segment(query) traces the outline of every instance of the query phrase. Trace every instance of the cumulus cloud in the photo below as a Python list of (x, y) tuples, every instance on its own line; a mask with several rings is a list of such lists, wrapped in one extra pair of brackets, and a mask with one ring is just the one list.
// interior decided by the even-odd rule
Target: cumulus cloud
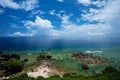
[(9, 34), (9, 36), (33, 36), (33, 34), (31, 33), (26, 33), (16, 32), (12, 34)]
[(96, 37), (94, 36), (98, 37), (96, 36), (102, 36), (102, 37), (106, 35), (107, 33), (108, 35), (108, 29), (109, 31), (110, 27), (108, 24), (104, 24), (100, 23), (96, 25), (97, 24), (90, 24), (78, 25), (74, 23), (70, 24), (70, 23), (64, 26), (63, 27), (61, 31), (59, 33), (60, 35), (58, 36), (65, 38), (78, 38), (85, 37), (83, 38), (88, 37), (93, 37), (91, 36)]
[(24, 25), (30, 28), (32, 27), (45, 28), (53, 28), (53, 25), (52, 24), (49, 20), (45, 19), (40, 18), (42, 17), (36, 16), (35, 22), (31, 21), (25, 21), (25, 24)]
[(40, 27), (43, 28), (53, 28), (53, 27), (50, 21), (46, 19), (43, 19), (37, 16), (36, 17), (35, 24)]
[[(119, 29), (120, 25), (119, 26), (120, 14), (120, 1), (118, 0), (109, 0), (108, 2), (104, 4), (102, 1), (100, 5), (99, 2), (94, 3), (94, 5), (98, 6), (98, 3), (100, 8), (89, 8), (89, 11), (81, 15), (83, 19), (84, 22), (84, 20), (88, 21), (88, 23), (80, 24), (80, 25), (75, 22), (71, 21), (71, 18), (74, 16), (71, 14), (66, 15), (64, 12), (63, 16), (59, 11), (59, 18), (61, 21), (60, 25), (60, 29), (54, 29), (55, 26), (53, 26), (51, 21), (47, 19), (44, 19), (38, 16), (37, 15), (35, 21), (24, 21), (24, 25), (28, 30), (29, 31), (28, 33), (39, 36), (50, 36), (62, 38), (81, 38), (90, 37), (92, 38), (101, 36), (104, 37), (111, 35), (120, 35)], [(58, 16), (58, 12), (57, 14), (55, 10), (48, 12), (52, 15)], [(96, 24), (92, 23), (90, 22), (97, 22)], [(21, 35), (25, 36), (22, 34), (21, 34)], [(91, 4), (93, 4), (92, 2)]]
[(28, 31), (29, 35), (31, 32), (32, 35), (30, 36), (52, 36), (52, 34), (55, 35), (55, 33), (53, 29), (54, 27), (51, 22), (52, 21), (50, 21), (46, 19), (42, 19), (41, 17), (37, 16), (36, 17), (35, 21), (23, 21), (24, 25), (24, 27), (26, 27)]
[[(98, 21), (96, 22), (106, 24), (111, 27), (109, 28), (111, 29), (107, 30), (109, 32), (108, 35), (113, 35), (113, 37), (116, 36), (120, 35), (119, 29), (120, 25), (119, 26), (120, 14), (119, 16), (120, 12), (120, 7), (119, 3), (120, 5), (120, 0), (108, 0), (106, 4), (105, 3), (104, 7), (98, 9), (90, 8), (87, 14), (83, 14), (83, 16), (82, 14), (83, 20), (86, 20), (90, 22)], [(107, 27), (106, 25), (105, 27)], [(98, 3), (97, 4), (98, 6)]]
[(78, 0), (76, 1), (80, 4), (86, 5), (84, 6), (91, 4), (91, 0)]
[(78, 38), (82, 37), (97, 36), (105, 36), (103, 35), (107, 34), (107, 30), (110, 28), (109, 25), (100, 23), (101, 24), (90, 24), (78, 25), (71, 21), (70, 22), (71, 15), (65, 15), (61, 17), (61, 28), (60, 30), (56, 30), (52, 27), (54, 27), (50, 21), (46, 19), (43, 19), (38, 16), (36, 16), (36, 18), (34, 22), (32, 21), (26, 21), (25, 20), (24, 25), (28, 30), (30, 32), (26, 33), (18, 33), (18, 32), (13, 34), (13, 35), (26, 36), (48, 36), (60, 38)]
[(11, 36), (45, 36), (43, 37), (48, 36), (55, 36), (58, 34), (54, 32), (56, 31), (52, 28), (54, 27), (51, 22), (52, 21), (50, 21), (46, 19), (42, 19), (41, 17), (37, 16), (36, 17), (35, 21), (22, 21), (24, 24), (24, 28), (26, 28), (26, 32), (18, 32), (20, 31), (16, 32), (15, 32), (11, 34), (8, 35)]
[(85, 37), (83, 38), (87, 37), (91, 37), (94, 36), (92, 37), (102, 36), (102, 37), (108, 34), (108, 29), (109, 31), (110, 27), (108, 24), (98, 23), (100, 24), (87, 24), (79, 25), (71, 21), (70, 18), (73, 16), (71, 15), (63, 15), (61, 18), (61, 29), (59, 30), (55, 30), (53, 31), (55, 35), (61, 38), (81, 38)]
[(29, 0), (21, 1), (18, 3), (12, 0), (0, 0), (0, 5), (5, 8), (19, 9), (23, 9), (27, 11), (30, 10), (34, 9), (34, 8), (38, 7), (38, 1), (36, 0)]

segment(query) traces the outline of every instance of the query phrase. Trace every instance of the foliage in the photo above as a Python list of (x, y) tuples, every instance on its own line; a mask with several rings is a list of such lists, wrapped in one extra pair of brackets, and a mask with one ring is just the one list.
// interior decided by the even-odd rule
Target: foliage
[(22, 64), (22, 62), (18, 60), (11, 60), (13, 59), (2, 62), (4, 63), (4, 66), (21, 66)]
[(7, 76), (12, 74), (15, 73), (22, 71), (23, 67), (23, 65), (21, 61), (17, 60), (7, 60), (9, 61), (4, 61), (3, 63), (3, 67), (5, 71), (4, 75)]
[(39, 58), (45, 58), (46, 54), (43, 52), (41, 52), (38, 57)]
[(118, 70), (113, 67), (110, 66), (106, 67), (103, 71), (103, 73), (106, 73), (117, 72), (117, 71)]
[(16, 54), (11, 54), (11, 58), (17, 59), (20, 60), (20, 56)]
[(120, 72), (113, 72), (111, 73), (107, 73), (97, 76), (88, 76), (88, 77), (80, 75), (78, 76), (74, 76), (66, 75), (63, 77), (62, 78), (58, 76), (52, 76), (48, 78), (45, 78), (45, 79), (42, 77), (35, 78), (27, 77), (27, 75), (26, 74), (22, 74), (21, 76), (9, 79), (10, 80), (120, 80), (120, 75), (119, 77)]

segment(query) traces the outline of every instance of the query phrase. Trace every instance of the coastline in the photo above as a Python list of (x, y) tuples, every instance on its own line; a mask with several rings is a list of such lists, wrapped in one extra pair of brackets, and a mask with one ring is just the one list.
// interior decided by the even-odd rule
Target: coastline
[[(37, 56), (39, 55), (41, 51), (38, 53), (29, 53), (31, 52), (24, 54), (20, 54), (21, 58), (21, 60), (25, 59), (29, 59), (28, 60), (25, 64), (25, 69), (23, 69), (22, 73), (26, 73), (27, 71), (28, 76), (31, 77), (37, 78), (39, 76), (43, 76), (41, 77), (47, 78), (51, 76), (58, 75), (59, 75), (61, 78), (63, 74), (67, 71), (69, 73), (78, 73), (82, 75), (92, 75), (96, 72), (98, 72), (102, 71), (105, 67), (113, 64), (113, 62), (101, 64), (88, 64), (89, 68), (88, 70), (82, 70), (81, 67), (83, 61), (79, 60), (76, 59), (71, 57), (73, 53), (77, 53), (81, 51), (75, 50), (64, 50), (60, 51), (59, 49), (59, 51), (55, 50), (49, 50), (51, 51), (46, 50), (45, 53), (50, 55), (56, 60), (54, 64), (58, 65), (56, 66), (58, 67), (53, 66), (51, 67), (45, 66), (47, 64), (45, 63), (46, 64), (42, 63), (39, 64), (38, 62), (36, 66), (34, 64), (36, 61)], [(100, 52), (102, 51), (94, 51), (93, 56), (96, 56), (97, 53), (99, 55), (98, 58), (101, 57), (100, 55), (102, 55), (104, 54)], [(83, 52), (85, 55), (88, 54), (90, 53), (85, 53), (85, 51)], [(49, 63), (48, 61), (47, 63)]]

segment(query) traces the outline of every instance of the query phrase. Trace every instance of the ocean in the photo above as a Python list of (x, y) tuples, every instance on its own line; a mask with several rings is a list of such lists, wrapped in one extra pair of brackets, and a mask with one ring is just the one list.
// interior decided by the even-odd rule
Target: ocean
[(91, 50), (97, 49), (99, 50), (104, 49), (116, 51), (120, 52), (120, 41), (118, 40), (97, 40), (99, 41), (95, 40), (97, 41), (91, 40), (72, 40), (68, 39), (70, 40), (66, 39), (68, 40), (62, 39), (49, 39), (45, 38), (31, 37), (0, 37), (0, 50), (4, 50), (2, 51), (7, 50), (29, 50), (44, 49), (49, 49), (47, 48), (54, 49), (62, 49), (60, 50), (67, 49), (79, 49), (84, 50), (84, 49), (88, 50), (91, 49), (89, 50), (93, 49)]
[[(97, 66), (91, 67), (89, 71), (92, 72), (94, 70), (104, 69), (103, 68), (104, 66), (109, 65), (116, 66), (114, 67), (120, 68), (120, 41), (116, 39), (112, 40), (114, 39), (106, 40), (107, 39), (101, 40), (77, 40), (79, 39), (75, 40), (77, 39), (72, 40), (68, 39), (67, 40), (63, 39), (53, 39), (34, 37), (0, 37), (0, 50), (4, 52), (5, 53), (18, 53), (22, 54), (23, 52), (23, 54), (28, 53), (37, 53), (44, 49), (45, 50), (46, 50), (50, 49), (54, 51), (53, 53), (57, 53), (61, 54), (57, 57), (61, 56), (65, 56), (62, 54), (70, 53), (74, 53), (74, 51), (81, 51), (87, 54), (91, 53), (96, 56), (100, 56), (113, 60), (114, 62), (107, 64), (105, 64)], [(74, 61), (73, 59), (73, 63), (71, 67), (71, 69), (75, 68), (74, 69), (79, 71), (80, 69), (79, 65), (80, 65), (78, 61)], [(67, 61), (60, 63), (62, 62), (58, 63), (65, 66), (62, 67), (70, 67), (70, 65), (71, 61), (72, 60), (67, 60)], [(56, 57), (56, 54), (55, 55)], [(27, 58), (27, 55), (26, 56)]]
[(76, 39), (78, 40), (74, 39), (75, 40), (66, 39), (68, 40), (64, 39), (53, 39), (47, 38), (31, 37), (0, 37), (0, 50), (3, 51), (5, 52), (3, 53), (13, 52), (20, 53), (18, 52), (22, 53), (22, 52), (24, 53), (35, 52), (33, 53), (38, 52), (44, 49), (45, 50), (49, 49), (54, 50), (64, 51), (65, 50), (74, 50), (83, 51), (87, 53), (94, 53), (96, 55), (102, 54), (101, 53), (105, 55), (105, 57), (113, 57), (119, 60), (120, 54), (120, 42), (118, 38), (118, 40), (116, 39), (110, 39), (108, 40), (104, 39), (98, 40), (100, 39), (96, 40), (84, 40)]

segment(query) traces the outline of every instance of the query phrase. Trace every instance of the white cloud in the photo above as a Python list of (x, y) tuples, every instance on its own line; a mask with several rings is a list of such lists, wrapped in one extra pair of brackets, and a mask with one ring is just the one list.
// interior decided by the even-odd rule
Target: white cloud
[[(56, 30), (52, 27), (54, 27), (51, 22), (52, 21), (46, 20), (48, 19), (43, 19), (38, 16), (36, 16), (36, 18), (34, 22), (32, 21), (27, 21), (23, 22), (26, 24), (23, 26), (28, 27), (26, 28), (30, 31), (33, 31), (34, 29), (34, 35), (41, 36), (49, 36), (63, 38), (76, 38), (87, 37), (94, 36), (92, 37), (99, 36), (106, 36), (104, 35), (108, 34), (108, 30), (110, 30), (110, 26), (107, 24), (101, 24), (103, 23), (95, 24), (90, 24), (78, 25), (71, 21), (70, 18), (73, 16), (71, 15), (63, 15), (61, 18), (61, 27), (60, 25), (61, 29), (60, 30)], [(33, 34), (33, 32), (30, 33)]]
[(40, 15), (45, 14), (45, 12), (41, 10), (33, 10), (30, 15)]
[(15, 9), (18, 9), (19, 7), (19, 3), (18, 5), (15, 1), (14, 3), (13, 0), (0, 0), (0, 5), (5, 8), (7, 7)]
[(71, 20), (70, 22), (70, 18), (71, 16), (69, 15), (65, 15), (61, 17), (62, 22), (61, 23), (61, 28), (60, 30), (56, 30), (52, 27), (54, 27), (50, 21), (46, 19), (43, 19), (38, 16), (36, 16), (36, 18), (34, 22), (32, 21), (24, 21), (24, 25), (28, 31), (27, 33), (23, 33), (17, 32), (13, 33), (12, 36), (49, 36), (57, 38), (79, 38), (93, 36), (93, 37), (96, 36), (105, 36), (103, 35), (107, 34), (107, 30), (110, 28), (109, 25), (105, 24), (100, 24), (102, 23), (95, 25), (97, 24), (90, 24), (78, 25), (74, 23)]
[(57, 12), (56, 10), (50, 10), (49, 13), (50, 15), (55, 16), (61, 19), (62, 16), (66, 14), (66, 11), (65, 10), (61, 10)]
[(70, 20), (70, 18), (73, 16), (71, 15), (65, 15), (61, 16), (61, 29), (59, 30), (54, 30), (52, 33), (54, 32), (55, 35), (61, 38), (67, 38), (65, 39), (70, 38), (82, 38), (85, 37), (83, 38), (88, 37), (94, 36), (92, 37), (99, 36), (106, 36), (104, 35), (108, 34), (108, 29), (109, 31), (110, 27), (108, 24), (101, 24), (103, 23), (95, 24), (88, 24), (78, 25)]
[(91, 4), (91, 0), (78, 0), (76, 1), (80, 4), (86, 5), (84, 6)]
[(32, 36), (34, 35), (30, 33), (26, 33), (16, 32), (12, 34), (9, 34), (9, 36)]
[(53, 16), (57, 16), (59, 19), (61, 17), (61, 13), (65, 13), (64, 12), (62, 9), (60, 12), (57, 13), (55, 10), (51, 10), (50, 9), (49, 14)]
[(56, 15), (55, 10), (52, 10), (48, 12), (50, 13), (48, 14), (52, 15)]
[(52, 28), (54, 27), (51, 22), (52, 21), (50, 21), (46, 19), (42, 19), (41, 17), (37, 16), (36, 17), (35, 21), (22, 21), (24, 24), (25, 29), (26, 27), (26, 32), (22, 33), (18, 31), (19, 32), (14, 32), (13, 34), (9, 34), (9, 36), (54, 36), (58, 35), (56, 34), (54, 29)]
[(61, 22), (63, 25), (70, 24), (69, 18), (70, 20), (71, 15), (65, 15), (61, 17), (62, 22)]
[(31, 10), (37, 7), (38, 7), (38, 1), (36, 0), (25, 0), (27, 1), (22, 1), (21, 5), (20, 3), (20, 8), (22, 8), (26, 10), (26, 11)]
[(97, 6), (98, 7), (102, 7), (106, 5), (107, 3), (107, 1), (105, 0), (100, 0), (102, 1), (98, 0), (96, 1), (92, 1), (92, 4)]
[(28, 29), (32, 27), (45, 28), (53, 28), (54, 27), (50, 21), (46, 19), (42, 19), (41, 17), (37, 16), (36, 17), (35, 22), (31, 21), (24, 21), (25, 24), (24, 24)]
[(18, 28), (18, 26), (14, 23), (10, 23), (10, 26), (13, 28)]
[(24, 25), (27, 29), (32, 29), (30, 28), (35, 26), (35, 23), (31, 21), (23, 21)]
[(64, 2), (64, 0), (56, 0), (59, 2)]
[(110, 26), (106, 24), (100, 24), (102, 23), (95, 25), (97, 24), (87, 24), (81, 25), (71, 24), (67, 25), (64, 27), (63, 28), (61, 31), (60, 33), (59, 31), (59, 36), (65, 38), (80, 38), (85, 37), (83, 38), (88, 37), (93, 37), (91, 36), (96, 37), (94, 36), (98, 37), (96, 36), (102, 36), (102, 37), (106, 35), (107, 34), (109, 29), (110, 29)]
[(112, 33), (113, 31), (113, 35), (115, 33), (119, 33), (118, 28), (120, 27), (119, 23), (120, 17), (119, 13), (120, 15), (120, 4), (119, 6), (120, 2), (119, 0), (113, 0), (115, 1), (109, 0), (105, 6), (103, 7), (105, 8), (97, 9), (90, 9), (88, 14), (84, 14), (82, 15), (84, 20), (87, 20), (91, 22), (94, 21), (106, 23), (110, 25), (112, 29), (110, 32)]
[[(120, 5), (120, 0), (108, 0), (108, 1), (104, 6), (104, 7), (98, 9), (90, 8), (88, 13), (86, 14), (81, 15), (83, 16), (83, 20), (87, 20), (90, 22), (98, 21), (96, 22), (107, 24), (106, 28), (108, 25), (110, 27), (108, 31), (107, 29), (108, 33), (107, 35), (115, 35), (113, 36), (118, 35), (120, 35), (119, 29), (120, 27), (119, 21), (120, 19), (120, 7), (119, 3)], [(98, 2), (97, 4), (99, 4)]]
[[(119, 16), (120, 10), (120, 4), (119, 6), (120, 2), (119, 0), (117, 0), (113, 1), (109, 0), (108, 4), (103, 8), (101, 9), (95, 9), (91, 8), (89, 9), (89, 13), (87, 14), (83, 14), (84, 19), (86, 19), (92, 21), (98, 21), (105, 22), (111, 20), (116, 16)], [(111, 9), (112, 9), (112, 10), (111, 11)]]
[(52, 24), (49, 20), (43, 19), (38, 16), (36, 16), (35, 24), (39, 27), (44, 28), (53, 28)]
[[(34, 35), (41, 36), (50, 36), (62, 38), (85, 38), (90, 37), (92, 38), (101, 36), (104, 37), (108, 36), (109, 34), (113, 34), (118, 33), (119, 35), (119, 31), (120, 25), (119, 26), (120, 14), (120, 1), (118, 0), (109, 0), (108, 2), (104, 4), (105, 3), (97, 2), (93, 4), (102, 8), (96, 8), (98, 9), (93, 8), (89, 8), (89, 11), (85, 11), (84, 15), (83, 13), (82, 15), (83, 19), (89, 21), (87, 22), (89, 23), (79, 25), (74, 22), (70, 20), (73, 15), (74, 14), (66, 15), (67, 14), (63, 11), (59, 11), (57, 14), (55, 10), (51, 10), (49, 13), (49, 14), (54, 15), (60, 18), (61, 19), (61, 23), (59, 27), (61, 28), (58, 30), (54, 29), (55, 26), (53, 26), (51, 21), (47, 19), (44, 19), (38, 16), (37, 15), (35, 21), (24, 21), (24, 26), (28, 29), (28, 33), (24, 33), (16, 32), (13, 34), (16, 35), (26, 36), (24, 35), (31, 36), (29, 35), (34, 36)], [(88, 22), (94, 22), (94, 21), (96, 22), (97, 21), (99, 23), (94, 24)], [(89, 0), (90, 2), (87, 3), (87, 0), (85, 4), (89, 4), (92, 2)], [(78, 0), (81, 1), (86, 1), (84, 0)], [(102, 4), (99, 4), (100, 3)]]
[[(42, 19), (41, 17), (37, 16), (36, 17), (36, 18), (34, 22), (32, 21), (23, 21), (24, 25), (28, 30), (28, 33), (34, 34), (31, 36), (51, 36), (53, 31), (53, 27), (54, 27), (51, 22), (52, 21), (50, 21), (46, 19)], [(53, 35), (55, 35), (54, 32)]]
[(14, 0), (0, 0), (0, 5), (5, 8), (8, 7), (8, 8), (17, 9), (22, 9), (27, 10), (25, 11), (31, 10), (37, 7), (38, 7), (38, 1), (36, 0), (30, 0), (22, 1), (18, 3), (13, 1)]

